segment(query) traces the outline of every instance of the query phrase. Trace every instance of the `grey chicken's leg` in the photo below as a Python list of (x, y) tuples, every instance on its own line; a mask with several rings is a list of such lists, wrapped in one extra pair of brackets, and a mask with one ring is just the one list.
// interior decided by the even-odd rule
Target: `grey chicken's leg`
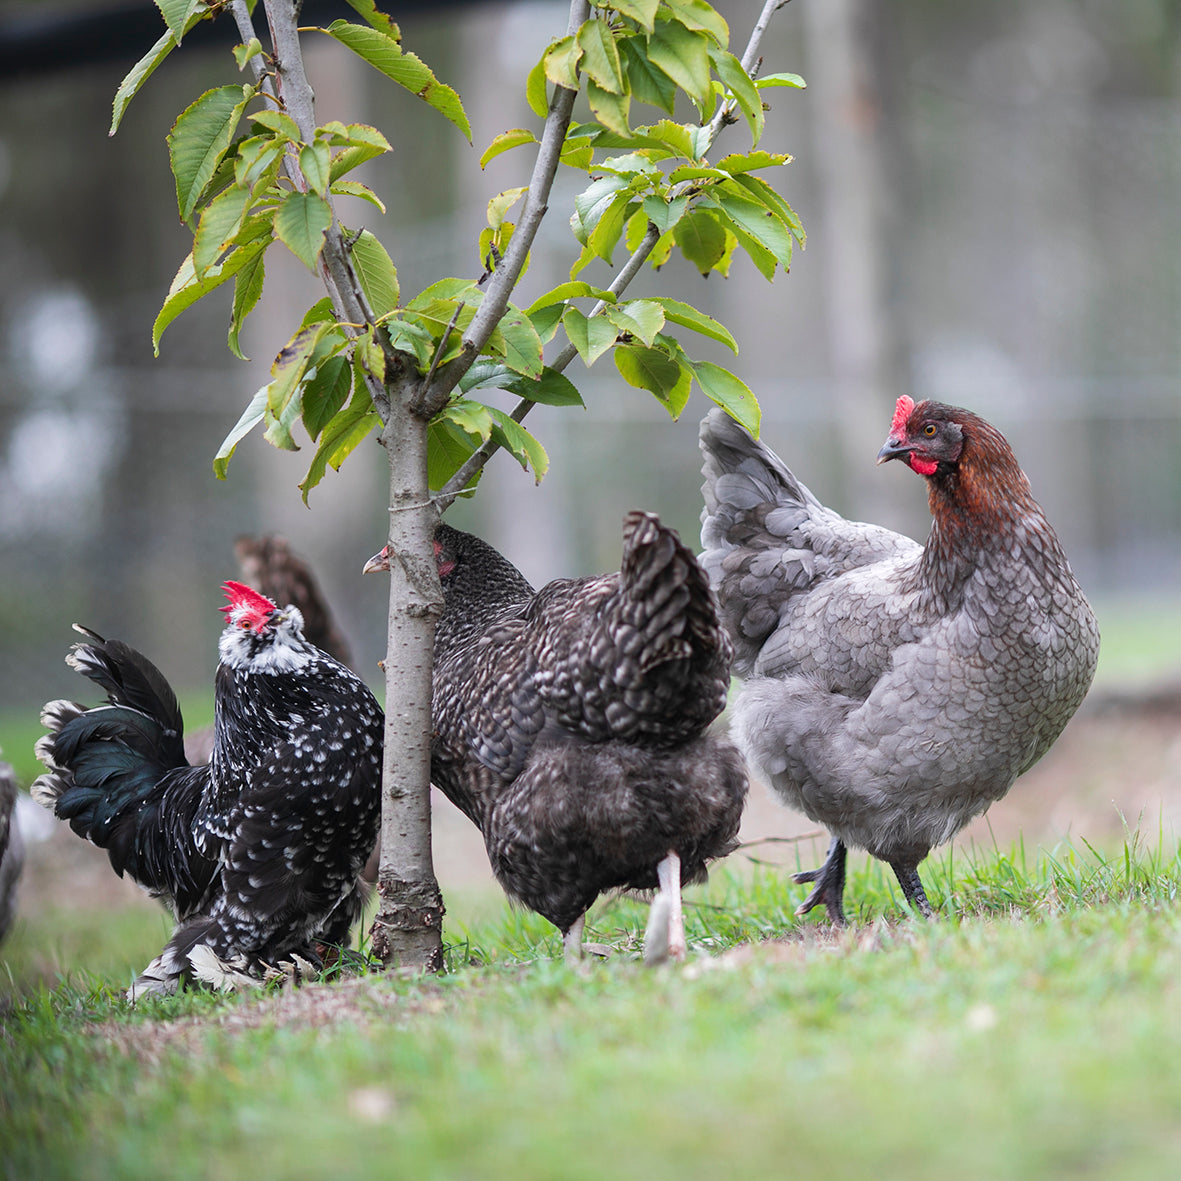
[(917, 863), (895, 861), (890, 863), (907, 899), (915, 909), (919, 911), (925, 919), (932, 917), (934, 912), (928, 900), (917, 869)]
[(824, 904), (831, 922), (837, 926), (847, 925), (843, 907), (843, 893), (845, 884), (846, 848), (839, 839), (833, 837), (824, 864), (816, 870), (792, 873), (792, 880), (797, 883), (815, 882), (815, 886), (795, 912), (799, 916), (805, 915), (819, 904)]

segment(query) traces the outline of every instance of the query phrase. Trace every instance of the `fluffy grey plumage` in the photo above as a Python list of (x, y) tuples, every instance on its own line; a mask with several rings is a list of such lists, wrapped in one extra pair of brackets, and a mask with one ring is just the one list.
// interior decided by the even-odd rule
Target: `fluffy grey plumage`
[(734, 739), (787, 803), (827, 827), (835, 839), (824, 868), (796, 879), (818, 883), (800, 912), (821, 902), (841, 922), (845, 844), (861, 847), (893, 866), (908, 898), (926, 914), (929, 908), (916, 868), (922, 859), (1008, 791), (1015, 779), (1047, 751), (1084, 698), (1096, 666), (1099, 638), (1094, 616), (1004, 437), (976, 414), (937, 403), (901, 401), (880, 459), (902, 458), (928, 481), (933, 525), (926, 547), (877, 526), (849, 522), (820, 504), (769, 449), (718, 410), (700, 426), (705, 478), (701, 560), (718, 594), (723, 620), (736, 646), (736, 669), (747, 681), (733, 709)]
[(625, 519), (622, 570), (602, 577), (553, 581), (537, 592), (496, 550), (471, 535), (440, 525), (434, 543), (446, 604), (436, 635), (433, 710), (432, 781), (482, 829), (493, 870), (506, 890), (558, 926), (575, 953), (584, 913), (603, 890), (658, 886), (657, 866), (672, 854), (680, 859), (675, 885), (704, 878), (706, 863), (733, 848), (746, 791), (745, 766), (734, 747), (704, 735), (724, 706), (728, 687), (730, 650), (707, 581), (690, 552), (652, 514), (632, 513)]

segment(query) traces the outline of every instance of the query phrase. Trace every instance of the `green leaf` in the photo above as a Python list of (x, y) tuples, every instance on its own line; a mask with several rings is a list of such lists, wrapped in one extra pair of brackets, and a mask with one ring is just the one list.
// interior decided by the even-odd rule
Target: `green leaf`
[(715, 39), (720, 46), (724, 47), (728, 44), (729, 30), (726, 22), (714, 8), (703, 0), (666, 0), (668, 8), (676, 20), (688, 28), (702, 31)]
[(240, 359), (247, 360), (241, 351), (239, 343), (239, 334), (245, 319), (257, 304), (263, 290), (265, 275), (265, 252), (270, 239), (265, 242), (237, 253), (247, 254), (246, 261), (242, 264), (235, 277), (231, 322), (227, 341), (229, 349)]
[(659, 194), (651, 194), (643, 199), (642, 208), (646, 220), (655, 225), (661, 234), (665, 234), (677, 224), (688, 208), (689, 196), (685, 195), (669, 199)]
[(313, 304), (304, 315), (300, 324), (301, 329), (314, 324), (325, 323), (334, 323), (336, 319), (332, 301), (329, 296), (324, 296)]
[(615, 349), (614, 358), (617, 369), (629, 385), (651, 391), (666, 407), (674, 420), (679, 417), (688, 399), (690, 388), (690, 373), (664, 351), (655, 348), (621, 345)]
[(758, 89), (778, 87), (806, 88), (807, 83), (799, 74), (782, 72), (765, 75), (754, 80)]
[(511, 306), (497, 326), (505, 341), (505, 363), (517, 372), (530, 377), (540, 377), (542, 370), (542, 343), (532, 323), (524, 312)]
[(620, 60), (610, 28), (605, 21), (592, 18), (584, 22), (577, 32), (576, 38), (578, 46), (582, 51), (580, 66), (582, 72), (602, 90), (618, 96), (625, 94), (625, 89)]
[(592, 166), (594, 153), (593, 142), (590, 137), (582, 136), (571, 137), (569, 133), (560, 153), (560, 159), (563, 164), (581, 171), (590, 171)]
[(596, 180), (583, 192), (574, 198), (575, 211), (571, 218), (571, 227), (579, 241), (585, 245), (590, 234), (603, 216), (616, 200), (616, 195), (630, 187), (624, 178), (607, 175)]
[(207, 6), (200, 0), (155, 0), (156, 6), (160, 11), (163, 18), (177, 45), (180, 45), (184, 34), (191, 26), (192, 18), (206, 10)]
[(530, 311), (526, 313), (543, 343), (547, 343), (553, 338), (566, 306), (561, 302), (547, 305), (535, 311)]
[(588, 317), (575, 307), (568, 306), (562, 318), (563, 325), (570, 340), (588, 367), (600, 356), (614, 345), (618, 334), (614, 326), (602, 316)]
[(260, 135), (240, 140), (231, 159), (228, 155), (222, 166), (228, 162), (232, 165), (234, 181), (241, 188), (252, 189), (270, 173), (277, 174), (284, 150), (284, 143), (271, 135)]
[(496, 388), (506, 390), (518, 397), (553, 406), (583, 405), (583, 401), (575, 386), (562, 374), (550, 368), (545, 368), (539, 378), (530, 378), (513, 371), (503, 364), (482, 358), (474, 363), (460, 381), (460, 388), (465, 393), (484, 388)]
[(185, 258), (172, 282), (168, 294), (154, 323), (152, 336), (154, 352), (159, 354), (159, 342), (163, 332), (178, 315), (211, 291), (238, 273), (254, 256), (256, 251), (240, 248), (233, 251), (222, 264), (210, 268), (200, 280), (195, 275), (192, 252)]
[[(428, 441), (428, 484), (432, 492), (440, 490), (477, 449), (479, 443), (453, 421), (441, 415), (432, 420), (427, 429)], [(480, 473), (476, 473), (467, 488), (472, 489), (478, 481)]]
[(264, 440), (279, 449), (290, 451), (299, 451), (300, 447), (291, 434), (292, 429), (302, 414), (302, 399), (303, 389), (302, 385), (296, 387), (277, 414), (269, 403), (264, 418), (266, 425)]
[(548, 105), (546, 59), (544, 55), (528, 74), (526, 85), (526, 100), (532, 111), (540, 118), (545, 118), (548, 113)]
[(490, 161), (504, 152), (525, 144), (538, 142), (534, 133), (526, 129), (517, 128), (498, 134), (491, 142), (478, 161), (482, 170)]
[(503, 223), (508, 211), (528, 191), (528, 187), (518, 187), (501, 192), (489, 200), (487, 208), (487, 215), (488, 225), (493, 228), (499, 228)]
[(398, 27), (389, 16), (376, 8), (375, 0), (346, 0), (350, 5), (368, 24), (377, 29), (396, 42), (401, 42), (401, 35)]
[(657, 11), (659, 7), (659, 0), (593, 0), (596, 7), (614, 9), (636, 21), (646, 32), (651, 32)]
[(806, 242), (806, 237), (802, 223), (795, 212), (771, 185), (761, 178), (744, 173), (740, 173), (734, 176), (734, 182), (742, 187), (756, 201), (774, 212), (788, 227), (792, 235), (802, 246)]
[(725, 252), (726, 241), (724, 227), (713, 211), (698, 206), (690, 209), (678, 222), (673, 231), (673, 239), (685, 257), (701, 274), (706, 275), (714, 268)]
[(252, 87), (229, 85), (208, 91), (187, 108), (178, 118), (167, 138), (172, 169), (176, 182), (178, 206), (182, 220), (189, 222), (198, 199), (213, 175), (229, 146), (243, 110), (254, 92)]
[(752, 199), (715, 188), (705, 199), (721, 209), (732, 225), (736, 234), (742, 239), (742, 231), (753, 238), (787, 270), (790, 266), (793, 248), (791, 232), (772, 209)]
[(380, 419), (362, 383), (358, 382), (348, 406), (337, 414), (325, 427), (307, 475), (299, 486), (306, 505), (310, 491), (322, 480), (329, 464), (337, 471), (348, 455), (380, 425)]
[(299, 151), (299, 166), (308, 183), (309, 189), (322, 196), (326, 196), (329, 184), (330, 156), (328, 144), (321, 142), (306, 144)]
[(453, 89), (438, 81), (428, 66), (412, 53), (402, 51), (397, 41), (378, 29), (361, 26), (338, 19), (323, 31), (351, 50), (373, 67), (396, 83), (421, 98), (456, 126), (470, 142), (471, 128), (459, 96)]
[(277, 356), (271, 367), (272, 380), (268, 387), (268, 409), (277, 419), (282, 416), (297, 392), (307, 370), (313, 361), (313, 355), (321, 339), (332, 327), (328, 322), (318, 321), (301, 328), (284, 347)]
[(396, 350), (413, 356), (419, 368), (425, 370), (429, 365), (435, 350), (436, 344), (434, 337), (418, 324), (399, 318), (392, 318), (383, 325), (389, 337), (391, 347)]
[[(170, 29), (164, 33), (123, 79), (113, 100), (112, 119), (108, 134), (113, 136), (117, 131), (128, 105), (146, 81), (179, 42)], [(185, 24), (183, 29), (186, 33), (208, 13), (207, 5), (201, 4)]]
[(580, 87), (577, 66), (582, 53), (573, 36), (567, 36), (549, 45), (542, 58), (546, 76), (550, 81), (569, 90), (578, 91)]
[(301, 134), (298, 126), (292, 117), (284, 112), (268, 108), (252, 114), (250, 118), (252, 125), (256, 125), (270, 131), (272, 135), (282, 141), (298, 144), (302, 142)]
[(263, 53), (263, 46), (257, 37), (251, 37), (248, 42), (234, 46), (232, 52), (240, 72), (245, 69), (246, 65), (255, 57)]
[[(627, 37), (620, 40), (618, 47), (621, 63), (631, 95), (636, 101), (648, 104), (672, 114), (675, 108), (676, 88), (672, 80), (648, 59), (643, 39), (638, 37)], [(651, 32), (651, 25), (646, 25), (647, 30)]]
[(725, 410), (754, 436), (758, 437), (761, 414), (759, 405), (749, 387), (733, 373), (711, 362), (691, 362), (694, 376), (706, 396)]
[(757, 89), (737, 57), (722, 49), (714, 49), (710, 56), (717, 74), (729, 89), (745, 118), (750, 129), (753, 143), (757, 144), (762, 134), (764, 126), (764, 115), (762, 101)]
[(600, 87), (592, 80), (587, 81), (587, 96), (589, 105), (597, 120), (606, 127), (622, 135), (629, 134), (629, 126), (630, 96), (614, 94)]
[(241, 228), (250, 204), (251, 196), (250, 191), (231, 186), (208, 204), (202, 212), (194, 239), (193, 256), (195, 273), (200, 277), (215, 263), (223, 252), (229, 248)]
[(587, 239), (586, 246), (607, 263), (611, 263), (614, 250), (623, 231), (625, 223), (633, 207), (626, 193), (620, 193), (599, 219)]
[(657, 20), (654, 32), (648, 37), (648, 58), (700, 105), (708, 102), (711, 92), (710, 79), (709, 40), (704, 33), (691, 30), (676, 21)]
[(782, 153), (774, 153), (762, 150), (744, 154), (730, 154), (718, 161), (718, 167), (737, 179), (738, 175), (764, 168), (783, 165), (791, 161), (792, 156)]
[(724, 344), (734, 352), (738, 352), (737, 343), (732, 335), (721, 323), (686, 303), (667, 297), (652, 297), (651, 302), (657, 303), (663, 308), (666, 321), (685, 327)]
[(653, 300), (637, 299), (615, 307), (607, 307), (603, 314), (619, 331), (628, 333), (642, 341), (645, 345), (651, 347), (656, 334), (664, 327), (665, 317), (664, 309)]
[(486, 407), (495, 421), (492, 431), (492, 437), (514, 456), (525, 470), (532, 468), (535, 478), (535, 483), (540, 483), (549, 467), (548, 456), (542, 444), (528, 431), (506, 413), (494, 407)]
[(413, 298), (407, 306), (412, 309), (425, 308), (432, 303), (439, 300), (465, 301), (471, 304), (477, 304), (483, 299), (483, 294), (479, 286), (471, 280), (452, 277), (446, 277), (431, 284)]
[(238, 443), (265, 417), (268, 387), (264, 386), (256, 392), (235, 426), (226, 437), (214, 458), (213, 469), (217, 479), (225, 479), (229, 463)]
[(531, 315), (542, 308), (574, 298), (592, 298), (614, 304), (618, 298), (612, 293), (583, 281), (571, 281), (559, 285), (536, 299), (526, 311)]
[(373, 312), (379, 319), (397, 308), (400, 292), (396, 269), (382, 243), (369, 231), (363, 229), (352, 243), (350, 251), (354, 267)]
[(335, 195), (352, 196), (366, 201), (373, 205), (382, 213), (386, 213), (386, 206), (368, 185), (358, 182), (341, 180), (333, 183), (330, 189), (331, 193)]
[(276, 212), (274, 223), (276, 235), (310, 270), (314, 270), (323, 242), (323, 235), (332, 223), (332, 210), (323, 198), (313, 193), (289, 192)]
[(319, 364), (313, 377), (308, 380), (304, 388), (302, 413), (304, 426), (313, 441), (317, 439), (328, 423), (345, 404), (352, 386), (353, 377), (352, 368), (345, 356), (335, 355), (327, 358)]

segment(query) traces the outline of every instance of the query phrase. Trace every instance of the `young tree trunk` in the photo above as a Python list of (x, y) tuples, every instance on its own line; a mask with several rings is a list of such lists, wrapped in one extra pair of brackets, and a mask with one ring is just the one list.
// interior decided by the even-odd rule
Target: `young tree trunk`
[(444, 905), (433, 870), (429, 792), (433, 640), (444, 602), (431, 547), (438, 514), (427, 493), (427, 424), (403, 402), (395, 404), (380, 438), (390, 462), (390, 590), (386, 663), (386, 716), (381, 843), (378, 884), (379, 908), (371, 931), (373, 951), (387, 967), (408, 967), (437, 972), (443, 967), (441, 934)]

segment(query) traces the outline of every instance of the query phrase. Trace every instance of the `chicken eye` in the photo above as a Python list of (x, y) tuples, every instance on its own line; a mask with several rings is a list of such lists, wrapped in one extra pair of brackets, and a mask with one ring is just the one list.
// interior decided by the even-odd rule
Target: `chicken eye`
[(247, 630), (251, 627), (249, 619), (244, 618), (240, 620), (238, 625), (240, 629)]
[(937, 429), (934, 423), (927, 423), (923, 429), (923, 434), (929, 438), (935, 436)]

